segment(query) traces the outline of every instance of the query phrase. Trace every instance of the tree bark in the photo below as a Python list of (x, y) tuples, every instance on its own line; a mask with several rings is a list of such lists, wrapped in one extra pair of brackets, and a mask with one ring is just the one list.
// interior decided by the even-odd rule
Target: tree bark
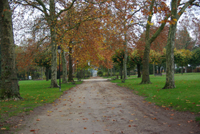
[(155, 63), (153, 61), (153, 75), (155, 75)]
[[(175, 88), (174, 75), (174, 52), (175, 36), (177, 23), (170, 25), (168, 36), (167, 44), (166, 49), (166, 81), (165, 85), (163, 89), (170, 89)], [(172, 0), (171, 5), (171, 20), (176, 19), (177, 11), (177, 2), (179, 1), (175, 0)]]
[(49, 81), (49, 67), (46, 67), (46, 72), (45, 73), (46, 77), (46, 81)]
[(127, 38), (126, 27), (124, 23), (125, 34), (124, 32), (125, 39), (124, 46), (124, 54), (123, 67), (124, 77), (123, 75), (123, 79), (124, 83), (127, 78)]
[(12, 12), (10, 8), (9, 3), (7, 0), (1, 0), (0, 3), (0, 9), (2, 30), (0, 34), (1, 34), (1, 70), (2, 68), (1, 75), (1, 80), (0, 97), (1, 99), (10, 98), (17, 98), (22, 99), (19, 92), (19, 88), (17, 76), (15, 60), (15, 48), (13, 36), (12, 14)]
[(143, 63), (142, 76), (142, 82), (139, 84), (151, 84), (149, 74), (149, 60), (150, 46), (150, 42), (147, 41), (145, 47), (143, 59)]
[(49, 22), (51, 37), (51, 45), (52, 57), (51, 61), (52, 59), (51, 64), (51, 88), (56, 87), (58, 87), (57, 80), (57, 52), (56, 37), (56, 33), (55, 29), (56, 31), (55, 24), (56, 26), (55, 9), (55, 4), (54, 0), (50, 0), (50, 17), (51, 17)]
[(141, 78), (141, 72), (140, 67), (141, 69), (140, 64), (137, 64), (137, 68), (138, 78)]
[(122, 67), (120, 67), (120, 74), (122, 80)]
[(72, 76), (73, 72), (72, 61), (72, 47), (69, 47), (69, 71), (68, 78), (68, 82), (70, 82), (74, 81), (73, 78), (73, 74)]
[(63, 49), (61, 55), (62, 53), (62, 68), (63, 72), (62, 79), (62, 83), (67, 83), (67, 60), (66, 59), (64, 50)]

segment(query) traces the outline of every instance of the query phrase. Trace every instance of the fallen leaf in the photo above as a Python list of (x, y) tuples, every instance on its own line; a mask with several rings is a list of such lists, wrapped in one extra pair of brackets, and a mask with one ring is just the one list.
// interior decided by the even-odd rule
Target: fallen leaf
[(85, 126), (84, 129), (87, 129)]
[(35, 130), (30, 130), (30, 132), (35, 132)]
[(35, 120), (38, 121), (40, 121), (40, 119)]
[(131, 122), (133, 122), (133, 120), (128, 120)]
[(1, 130), (6, 130), (6, 128), (1, 128)]
[(131, 125), (127, 126), (130, 127), (131, 127)]
[(152, 118), (153, 120), (157, 120), (157, 118)]

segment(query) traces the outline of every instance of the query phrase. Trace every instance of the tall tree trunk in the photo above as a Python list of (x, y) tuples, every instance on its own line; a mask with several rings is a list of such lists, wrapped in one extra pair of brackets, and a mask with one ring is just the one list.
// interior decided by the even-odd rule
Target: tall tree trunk
[[(163, 89), (170, 89), (175, 88), (174, 75), (174, 52), (175, 36), (177, 23), (170, 25), (168, 36), (167, 44), (166, 49), (166, 81), (165, 85)], [(171, 20), (176, 19), (177, 11), (177, 2), (179, 1), (175, 0), (172, 0), (171, 3)]]
[(187, 73), (187, 66), (185, 66), (185, 73)]
[(55, 24), (56, 26), (55, 13), (55, 4), (54, 0), (50, 0), (50, 14), (51, 20), (49, 22), (50, 27), (51, 39), (51, 48), (52, 54), (51, 69), (51, 88), (56, 87), (58, 87), (57, 80), (57, 53), (56, 38), (56, 33), (55, 29), (56, 31)]
[(64, 50), (62, 48), (62, 54), (61, 52), (62, 58), (62, 66), (63, 72), (62, 79), (62, 83), (67, 83), (67, 60), (66, 59)]
[[(1, 41), (3, 36), (4, 35), (0, 33), (0, 84), (1, 86)], [(2, 31), (2, 25), (3, 21), (2, 23), (2, 17), (0, 15), (0, 31)], [(1, 3), (0, 8), (0, 14), (2, 14), (3, 6), (3, 4), (1, 2), (0, 5)], [(2, 87), (0, 87), (0, 88), (1, 88)]]
[(155, 75), (155, 63), (153, 61), (153, 75)]
[(49, 81), (49, 67), (46, 67), (46, 72), (45, 73), (46, 77), (46, 81)]
[(70, 82), (74, 81), (73, 78), (73, 74), (72, 76), (73, 72), (72, 61), (72, 47), (69, 47), (69, 68), (68, 81)]
[(22, 99), (19, 92), (19, 87), (17, 77), (16, 67), (15, 60), (15, 48), (13, 36), (12, 17), (12, 12), (9, 5), (8, 0), (1, 0), (0, 3), (0, 13), (2, 29), (1, 33), (1, 69), (2, 67), (1, 75), (0, 99), (10, 98), (12, 98), (13, 97)]
[(142, 80), (141, 84), (150, 84), (151, 82), (150, 83), (149, 70), (149, 60), (150, 46), (150, 42), (148, 41), (146, 41), (145, 50), (144, 49), (143, 63), (142, 76)]
[(85, 68), (83, 71), (83, 77), (85, 80)]
[[(125, 35), (124, 33), (125, 37), (124, 48), (124, 54), (123, 67), (124, 77), (123, 75), (123, 79), (124, 83), (127, 78), (127, 34), (125, 30)], [(125, 25), (124, 28), (126, 30), (126, 27)]]
[(113, 74), (115, 77), (115, 66), (113, 69)]
[(181, 68), (181, 73), (183, 76), (183, 65)]
[(111, 70), (110, 76), (112, 77), (112, 67)]
[(138, 78), (142, 77), (141, 76), (141, 69), (140, 71), (141, 65), (139, 64), (137, 64), (137, 68)]
[(120, 76), (122, 80), (122, 76), (123, 74), (122, 73), (123, 67), (120, 67)]

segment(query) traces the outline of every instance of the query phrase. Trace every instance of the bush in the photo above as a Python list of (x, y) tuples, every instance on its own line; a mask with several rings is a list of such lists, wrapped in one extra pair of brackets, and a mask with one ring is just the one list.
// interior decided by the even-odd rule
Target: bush
[(103, 72), (101, 70), (97, 72), (97, 75), (101, 77), (103, 76)]

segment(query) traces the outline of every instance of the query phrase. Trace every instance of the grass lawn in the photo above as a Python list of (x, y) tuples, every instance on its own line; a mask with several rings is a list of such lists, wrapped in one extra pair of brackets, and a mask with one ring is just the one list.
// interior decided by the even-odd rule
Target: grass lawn
[[(20, 93), (23, 98), (23, 100), (13, 101), (15, 100), (5, 101), (1, 101), (0, 104), (0, 124), (10, 117), (17, 115), (20, 113), (25, 113), (29, 114), (34, 108), (45, 104), (46, 103), (52, 103), (63, 94), (63, 92), (59, 92), (59, 88), (47, 88), (50, 87), (50, 82), (52, 81), (38, 80), (39, 81), (33, 80), (27, 80), (25, 81), (19, 81), (20, 89)], [(68, 84), (62, 84), (61, 86), (61, 90), (64, 91), (65, 91), (75, 86), (70, 83), (66, 83)], [(81, 82), (76, 82), (76, 84), (79, 84), (83, 82)]]
[[(148, 84), (142, 85), (144, 84), (138, 84), (141, 82), (141, 78), (135, 78), (126, 80), (125, 83), (121, 83), (121, 80), (113, 80), (110, 82), (118, 83), (119, 86), (121, 86), (129, 88), (135, 93), (142, 96), (145, 96), (147, 101), (153, 102), (160, 106), (165, 107), (171, 107), (176, 110), (183, 111), (189, 111), (195, 113), (200, 113), (200, 73), (184, 73), (183, 75), (181, 74), (175, 74), (175, 82), (176, 88), (174, 89), (161, 89), (164, 87), (166, 78), (165, 75), (161, 76), (150, 76), (150, 81), (151, 79), (152, 84)], [(200, 121), (200, 117), (195, 118)]]
[[(127, 76), (128, 79), (137, 78), (137, 75), (131, 75), (129, 76), (131, 77)], [(102, 77), (106, 79), (109, 78), (116, 78), (116, 76), (110, 76), (106, 77), (108, 76), (104, 76)], [(118, 75), (118, 79), (119, 78), (122, 76)]]

